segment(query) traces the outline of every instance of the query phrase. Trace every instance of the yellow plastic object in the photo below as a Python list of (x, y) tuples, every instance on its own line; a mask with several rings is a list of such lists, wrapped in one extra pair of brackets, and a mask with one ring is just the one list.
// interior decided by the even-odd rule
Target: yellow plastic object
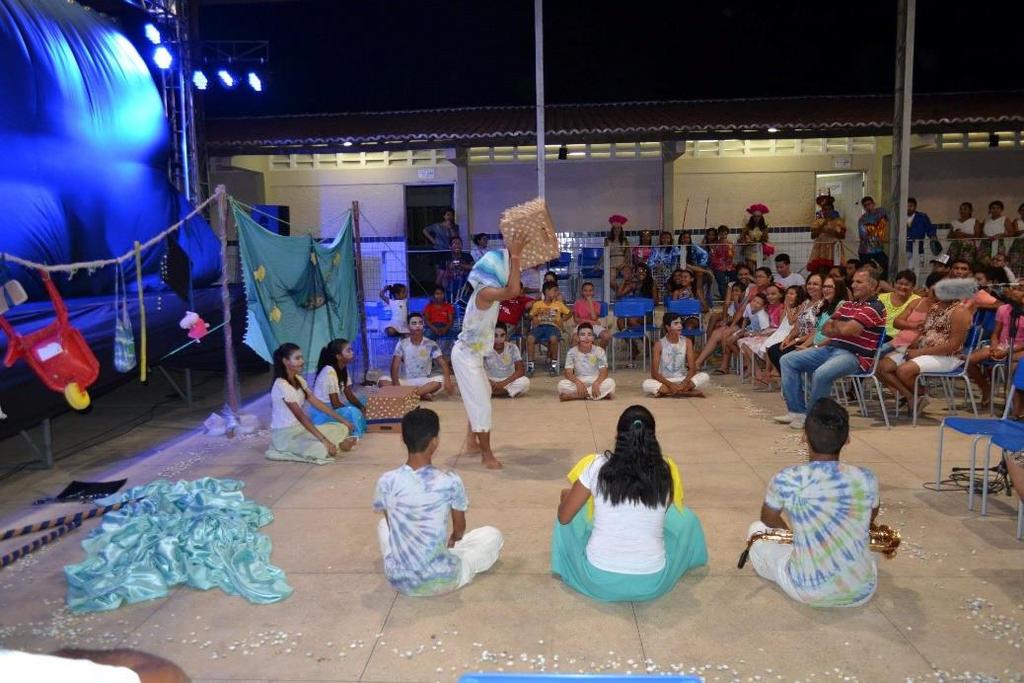
[(64, 395), (66, 400), (71, 407), (76, 410), (84, 410), (89, 407), (91, 400), (88, 391), (81, 389), (77, 382), (70, 382), (64, 389)]

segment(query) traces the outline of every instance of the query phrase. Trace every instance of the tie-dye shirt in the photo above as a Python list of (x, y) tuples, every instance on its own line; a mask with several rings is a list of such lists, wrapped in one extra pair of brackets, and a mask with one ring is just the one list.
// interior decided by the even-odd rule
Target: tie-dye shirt
[(392, 586), (406, 595), (426, 596), (446, 593), (457, 589), (461, 568), (461, 560), (447, 548), (448, 520), (451, 509), (465, 511), (468, 507), (468, 499), (462, 480), (456, 473), (438, 469), (431, 465), (415, 470), (406, 465), (382, 474), (377, 483), (373, 504), (373, 510), (387, 513), (390, 551), (384, 558), (384, 572)]
[(768, 486), (765, 502), (770, 508), (786, 511), (793, 533), (793, 551), (786, 569), (796, 591), (805, 603), (815, 606), (839, 606), (857, 604), (870, 597), (875, 591), (877, 580), (876, 564), (871, 556), (869, 530), (872, 510), (879, 505), (878, 481), (871, 470), (835, 461), (813, 461), (783, 469), (774, 476)]
[(575, 375), (581, 378), (585, 377), (590, 378), (597, 377), (601, 370), (608, 368), (606, 352), (601, 347), (593, 346), (587, 354), (580, 350), (578, 346), (574, 346), (566, 353), (565, 368), (572, 368)]
[(434, 360), (441, 357), (442, 353), (437, 343), (430, 339), (424, 337), (419, 344), (415, 344), (410, 338), (402, 338), (396, 345), (393, 355), (401, 358), (404, 369), (403, 377), (407, 379), (431, 377)]

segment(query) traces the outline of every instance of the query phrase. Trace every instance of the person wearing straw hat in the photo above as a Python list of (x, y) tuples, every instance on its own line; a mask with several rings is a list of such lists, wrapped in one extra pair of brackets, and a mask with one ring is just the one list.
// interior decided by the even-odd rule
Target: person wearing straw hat
[(811, 235), (814, 240), (806, 270), (810, 273), (828, 272), (835, 263), (835, 245), (845, 237), (846, 231), (845, 223), (835, 208), (834, 199), (829, 193), (816, 197), (816, 203), (819, 208), (811, 225)]

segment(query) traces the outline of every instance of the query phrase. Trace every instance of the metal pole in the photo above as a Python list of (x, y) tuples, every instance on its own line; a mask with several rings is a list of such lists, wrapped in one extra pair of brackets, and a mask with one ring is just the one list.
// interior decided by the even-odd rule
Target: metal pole
[(352, 210), (353, 245), (355, 257), (356, 283), (360, 325), (360, 338), (364, 355), (363, 366), (363, 385), (367, 380), (367, 375), (370, 365), (370, 350), (368, 342), (366, 314), (365, 289), (363, 279), (361, 245), (360, 222), (359, 201), (352, 201)]
[(226, 373), (226, 397), (229, 414), (227, 418), (228, 428), (227, 435), (233, 438), (240, 407), (236, 362), (233, 345), (233, 334), (231, 324), (231, 302), (228, 281), (229, 277), (228, 262), (227, 235), (228, 215), (226, 186), (218, 185), (216, 189), (219, 222), (218, 235), (221, 245), (221, 299), (223, 312)]
[(913, 77), (914, 39), (916, 0), (898, 0), (898, 22), (896, 46), (896, 60), (892, 165), (890, 200), (892, 223), (890, 231), (890, 274), (897, 272), (902, 259), (907, 231), (906, 205), (909, 194), (909, 186)]
[(537, 170), (538, 197), (544, 200), (546, 192), (545, 161), (545, 107), (544, 84), (543, 49), (543, 0), (534, 0), (535, 20), (535, 71), (536, 95)]

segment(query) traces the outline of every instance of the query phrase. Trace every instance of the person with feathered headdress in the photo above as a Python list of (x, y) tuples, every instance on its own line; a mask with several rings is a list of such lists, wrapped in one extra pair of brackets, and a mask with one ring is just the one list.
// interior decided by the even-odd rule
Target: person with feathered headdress
[(738, 243), (741, 247), (741, 256), (751, 269), (757, 267), (758, 258), (760, 254), (760, 245), (768, 243), (768, 227), (764, 216), (770, 212), (769, 208), (761, 203), (754, 203), (745, 210), (750, 216), (742, 229)]
[(835, 264), (835, 244), (844, 238), (846, 233), (846, 227), (842, 218), (835, 209), (834, 198), (829, 194), (822, 194), (816, 198), (816, 203), (819, 208), (811, 225), (811, 236), (814, 241), (806, 268), (809, 273), (826, 272)]

